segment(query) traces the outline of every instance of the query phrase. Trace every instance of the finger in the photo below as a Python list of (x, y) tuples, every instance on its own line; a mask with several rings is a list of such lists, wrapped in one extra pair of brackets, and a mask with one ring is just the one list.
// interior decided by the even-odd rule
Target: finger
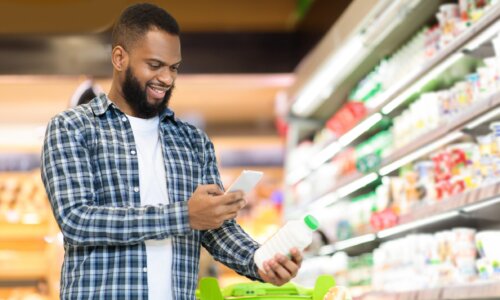
[(264, 271), (266, 274), (270, 283), (274, 283), (278, 282), (278, 278), (277, 275), (270, 266), (270, 261), (267, 261), (263, 263)]
[(292, 248), (290, 252), (292, 256), (292, 261), (299, 267), (300, 267), (303, 259), (301, 252), (296, 248)]
[(297, 274), (299, 267), (297, 264), (286, 256), (279, 254), (277, 258), (277, 260), (291, 275), (293, 278)]
[(278, 281), (285, 282), (289, 281), (291, 279), (291, 275), (288, 270), (283, 267), (279, 261), (273, 260), (272, 262), (271, 260), (270, 266), (274, 273), (277, 275)]
[(246, 204), (246, 201), (243, 199), (241, 199), (231, 203), (225, 205), (225, 209), (230, 212), (237, 212), (243, 208)]
[(229, 193), (227, 194), (230, 195), (233, 197), (231, 200), (228, 200), (229, 203), (236, 202), (242, 200), (244, 200), (245, 195), (243, 191), (238, 191)]
[(243, 208), (245, 204), (244, 200), (239, 200), (239, 201), (229, 204), (223, 205), (219, 205), (219, 206), (215, 208), (216, 214), (225, 219), (229, 216), (233, 216), (234, 219), (235, 215)]
[(223, 217), (224, 221), (225, 220), (235, 219), (238, 215), (239, 211), (244, 207), (246, 203), (244, 200), (240, 200), (240, 201), (227, 207), (227, 212)]
[(223, 195), (223, 193), (219, 186), (215, 184), (210, 184), (208, 185), (202, 185), (200, 186), (205, 193), (213, 195)]
[(243, 192), (239, 191), (235, 191), (237, 192), (226, 193), (228, 194), (219, 195), (215, 197), (219, 204), (230, 204), (244, 199), (244, 195)]

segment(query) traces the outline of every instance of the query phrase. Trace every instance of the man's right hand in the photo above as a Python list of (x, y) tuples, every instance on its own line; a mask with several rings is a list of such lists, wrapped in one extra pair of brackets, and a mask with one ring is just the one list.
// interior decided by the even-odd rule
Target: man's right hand
[(188, 201), (188, 208), (189, 220), (191, 228), (197, 230), (206, 230), (219, 228), (225, 220), (234, 219), (237, 215), (238, 211), (245, 206), (244, 193), (240, 191), (224, 194), (217, 185), (213, 184), (209, 185), (199, 185)]

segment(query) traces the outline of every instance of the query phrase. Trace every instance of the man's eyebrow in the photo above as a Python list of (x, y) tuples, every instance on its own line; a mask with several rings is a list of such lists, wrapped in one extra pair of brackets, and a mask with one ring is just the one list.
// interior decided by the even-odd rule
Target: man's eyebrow
[(172, 65), (172, 66), (179, 65), (181, 64), (182, 60), (179, 60), (179, 61), (173, 64)]
[(146, 61), (151, 62), (153, 62), (158, 63), (162, 65), (166, 65), (167, 64), (163, 61), (159, 59), (153, 58), (147, 58)]
[[(151, 62), (155, 62), (160, 64), (164, 66), (169, 64), (167, 64), (167, 63), (159, 59), (155, 58), (150, 58), (146, 59), (146, 61)], [(179, 65), (182, 61), (181, 59), (180, 61), (179, 61), (175, 63), (171, 64), (171, 66)]]

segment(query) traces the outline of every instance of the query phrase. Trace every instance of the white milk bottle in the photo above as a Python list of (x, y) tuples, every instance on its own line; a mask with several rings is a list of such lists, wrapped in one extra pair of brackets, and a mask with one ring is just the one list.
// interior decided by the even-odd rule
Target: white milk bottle
[(302, 219), (289, 221), (277, 232), (262, 245), (256, 252), (254, 256), (254, 260), (260, 270), (264, 270), (263, 262), (273, 258), (276, 254), (289, 255), (292, 248), (297, 248), (301, 251), (311, 244), (312, 240), (313, 232), (318, 229), (319, 223), (312, 215), (307, 215)]

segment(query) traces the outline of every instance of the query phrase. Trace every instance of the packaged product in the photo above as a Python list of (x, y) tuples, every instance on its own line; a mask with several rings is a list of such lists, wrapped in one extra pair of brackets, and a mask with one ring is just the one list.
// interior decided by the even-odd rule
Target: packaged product
[(452, 228), (453, 238), (452, 246), (453, 256), (453, 261), (455, 266), (457, 270), (457, 282), (471, 281), (476, 274), (476, 257), (475, 236), (476, 230), (471, 228)]

